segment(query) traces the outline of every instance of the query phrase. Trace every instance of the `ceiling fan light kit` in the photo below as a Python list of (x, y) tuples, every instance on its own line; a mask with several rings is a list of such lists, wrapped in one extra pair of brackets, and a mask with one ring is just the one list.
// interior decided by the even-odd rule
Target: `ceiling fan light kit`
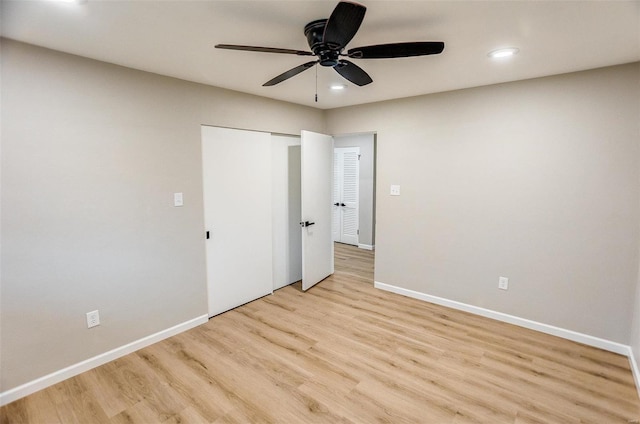
[(302, 56), (317, 56), (316, 60), (299, 65), (281, 74), (266, 82), (263, 86), (272, 86), (280, 83), (318, 64), (325, 67), (331, 67), (344, 78), (358, 86), (363, 86), (371, 83), (372, 79), (364, 70), (354, 63), (342, 58), (357, 59), (385, 59), (420, 56), (439, 54), (444, 50), (444, 42), (411, 42), (386, 44), (367, 46), (350, 49), (345, 54), (344, 49), (355, 35), (363, 22), (366, 11), (366, 7), (357, 3), (345, 1), (340, 1), (328, 19), (318, 19), (307, 24), (304, 28), (304, 33), (311, 51), (296, 50), (266, 47), (223, 44), (217, 44), (216, 48), (270, 53), (291, 54)]

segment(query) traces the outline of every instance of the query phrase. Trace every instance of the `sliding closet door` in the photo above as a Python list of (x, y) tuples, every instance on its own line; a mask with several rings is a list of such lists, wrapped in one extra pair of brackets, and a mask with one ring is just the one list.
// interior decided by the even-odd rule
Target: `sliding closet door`
[(271, 147), (271, 134), (267, 133), (202, 126), (203, 187), (205, 226), (209, 236), (206, 245), (209, 315), (213, 316), (273, 292), (272, 268)]

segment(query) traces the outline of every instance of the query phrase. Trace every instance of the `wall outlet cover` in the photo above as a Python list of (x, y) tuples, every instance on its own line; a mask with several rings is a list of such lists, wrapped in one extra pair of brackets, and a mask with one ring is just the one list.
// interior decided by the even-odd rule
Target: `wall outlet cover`
[(91, 328), (100, 325), (99, 313), (98, 309), (93, 311), (89, 312), (86, 314), (87, 324), (87, 328)]

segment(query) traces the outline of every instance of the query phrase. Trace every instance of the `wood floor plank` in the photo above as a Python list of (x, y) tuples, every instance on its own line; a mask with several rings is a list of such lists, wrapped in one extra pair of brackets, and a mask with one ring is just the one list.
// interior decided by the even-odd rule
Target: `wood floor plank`
[(134, 391), (128, 390), (128, 384), (124, 383), (123, 379), (119, 377), (118, 373), (111, 370), (107, 367), (97, 367), (94, 372), (81, 374), (78, 378), (83, 384), (92, 395), (100, 400), (100, 404), (107, 417), (112, 417), (131, 407), (143, 399)]
[(640, 419), (640, 403), (627, 358), (615, 354), (523, 328), (375, 289), (373, 285), (373, 252), (336, 243), (336, 274), (303, 293), (298, 282), (266, 297), (212, 318), (208, 323), (155, 344), (0, 408), (0, 423), (130, 423), (217, 423), (331, 423), (544, 424), (628, 424)]
[(211, 422), (223, 415), (232, 408), (225, 395), (218, 390), (208, 374), (203, 377), (193, 370), (185, 356), (181, 354), (171, 355), (165, 350), (163, 345), (154, 345), (138, 354), (152, 367), (155, 372), (161, 375), (163, 380), (169, 383), (174, 391), (184, 400), (184, 404), (196, 412), (206, 421)]

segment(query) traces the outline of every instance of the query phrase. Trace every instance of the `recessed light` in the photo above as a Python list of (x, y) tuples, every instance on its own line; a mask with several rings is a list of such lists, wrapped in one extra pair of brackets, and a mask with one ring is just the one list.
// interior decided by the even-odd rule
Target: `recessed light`
[(334, 84), (330, 86), (330, 89), (336, 91), (344, 90), (346, 87), (346, 85), (342, 84)]
[(61, 3), (76, 4), (86, 4), (88, 0), (51, 0), (49, 1)]
[(492, 58), (504, 58), (512, 56), (518, 53), (520, 49), (513, 47), (509, 47), (511, 48), (503, 48), (495, 50), (492, 51), (488, 53), (488, 56)]

